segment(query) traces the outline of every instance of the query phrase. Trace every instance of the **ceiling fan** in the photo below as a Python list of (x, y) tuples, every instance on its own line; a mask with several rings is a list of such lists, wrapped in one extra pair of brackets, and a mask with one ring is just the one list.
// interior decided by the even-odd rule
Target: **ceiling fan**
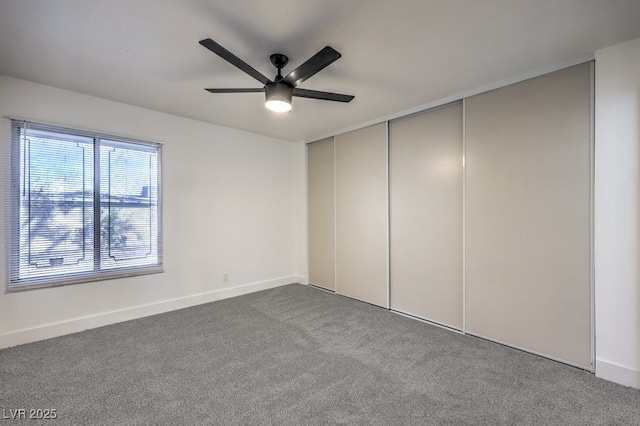
[(288, 57), (283, 54), (275, 53), (270, 56), (270, 61), (277, 69), (277, 75), (272, 81), (220, 45), (208, 38), (199, 42), (200, 44), (263, 84), (263, 88), (220, 88), (216, 89), (210, 88), (204, 89), (212, 93), (245, 93), (264, 92), (266, 96), (265, 106), (269, 109), (276, 112), (286, 112), (291, 110), (291, 104), (292, 96), (342, 102), (350, 102), (354, 96), (314, 90), (302, 89), (297, 86), (341, 57), (341, 54), (329, 46), (325, 47), (297, 68), (284, 77), (281, 74), (281, 70), (288, 64)]

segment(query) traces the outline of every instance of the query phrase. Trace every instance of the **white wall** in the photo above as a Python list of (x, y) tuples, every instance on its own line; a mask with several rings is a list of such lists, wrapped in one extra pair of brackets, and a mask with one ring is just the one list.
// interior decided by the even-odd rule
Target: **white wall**
[(308, 284), (309, 271), (308, 270), (308, 208), (307, 187), (308, 183), (307, 178), (307, 150), (305, 142), (297, 144), (297, 166), (296, 164), (297, 176), (298, 201), (297, 216), (298, 231), (297, 240), (298, 248), (297, 259), (298, 283), (304, 284)]
[[(187, 119), (11, 78), (0, 76), (0, 116), (10, 116), (163, 143), (164, 223), (165, 273), (138, 277), (11, 293), (0, 292), (0, 348), (178, 308), (301, 280), (296, 271), (305, 264), (300, 258), (300, 220), (305, 217), (300, 183), (304, 172), (304, 145), (289, 142)], [(1, 175), (0, 196), (4, 206), (0, 210), (0, 276), (7, 280), (8, 235), (6, 207), (9, 173), (9, 120), (2, 118), (0, 138)], [(223, 272), (229, 273), (229, 283), (222, 283)]]
[(595, 133), (595, 260), (596, 376), (640, 389), (640, 38), (596, 52)]

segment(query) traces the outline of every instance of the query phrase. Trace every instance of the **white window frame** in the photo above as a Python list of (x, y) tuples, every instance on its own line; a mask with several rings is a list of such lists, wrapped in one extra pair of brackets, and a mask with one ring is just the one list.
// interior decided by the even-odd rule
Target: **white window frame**
[[(10, 292), (120, 278), (165, 272), (163, 268), (162, 179), (162, 144), (88, 131), (33, 122), (11, 118), (11, 200), (8, 207), (10, 211), (8, 216), (10, 221), (9, 262), (6, 291)], [(93, 252), (95, 266), (92, 270), (78, 273), (57, 273), (39, 277), (20, 277), (20, 233), (21, 229), (20, 216), (20, 181), (24, 178), (20, 163), (21, 150), (20, 129), (25, 128), (89, 138), (93, 140), (94, 173), (93, 177), (94, 195), (92, 204), (94, 213)], [(157, 180), (156, 209), (157, 237), (155, 242), (157, 253), (156, 261), (144, 266), (128, 266), (105, 269), (101, 269), (101, 254), (105, 249), (101, 247), (100, 222), (101, 209), (100, 190), (100, 146), (103, 139), (106, 146), (121, 145), (127, 149), (152, 150), (157, 156)]]

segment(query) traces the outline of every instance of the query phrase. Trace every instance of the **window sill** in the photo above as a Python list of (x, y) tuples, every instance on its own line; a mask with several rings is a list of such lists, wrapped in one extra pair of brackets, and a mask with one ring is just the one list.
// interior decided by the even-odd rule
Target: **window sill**
[(11, 282), (7, 285), (5, 293), (13, 293), (49, 287), (55, 287), (107, 280), (118, 279), (159, 273), (163, 273), (164, 269), (162, 265), (152, 267), (130, 268), (121, 270), (107, 271), (98, 273), (94, 273), (60, 277), (52, 277), (40, 279), (23, 280), (16, 282)]

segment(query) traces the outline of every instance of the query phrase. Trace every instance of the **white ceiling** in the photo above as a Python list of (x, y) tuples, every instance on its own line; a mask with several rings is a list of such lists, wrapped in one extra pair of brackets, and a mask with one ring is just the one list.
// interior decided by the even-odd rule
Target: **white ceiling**
[[(640, 37), (640, 0), (275, 0), (0, 0), (0, 74), (11, 76), (168, 113), (293, 141), (311, 140), (514, 77), (554, 67), (592, 54), (597, 49)], [(268, 59), (271, 53), (285, 53), (290, 59), (285, 75), (328, 44), (343, 54), (342, 58), (302, 84), (303, 88), (356, 95), (351, 104), (294, 98), (292, 113), (278, 114), (265, 110), (263, 94), (209, 94), (204, 87), (261, 87), (259, 83), (198, 44), (202, 38), (212, 38), (271, 79), (276, 74)]]

